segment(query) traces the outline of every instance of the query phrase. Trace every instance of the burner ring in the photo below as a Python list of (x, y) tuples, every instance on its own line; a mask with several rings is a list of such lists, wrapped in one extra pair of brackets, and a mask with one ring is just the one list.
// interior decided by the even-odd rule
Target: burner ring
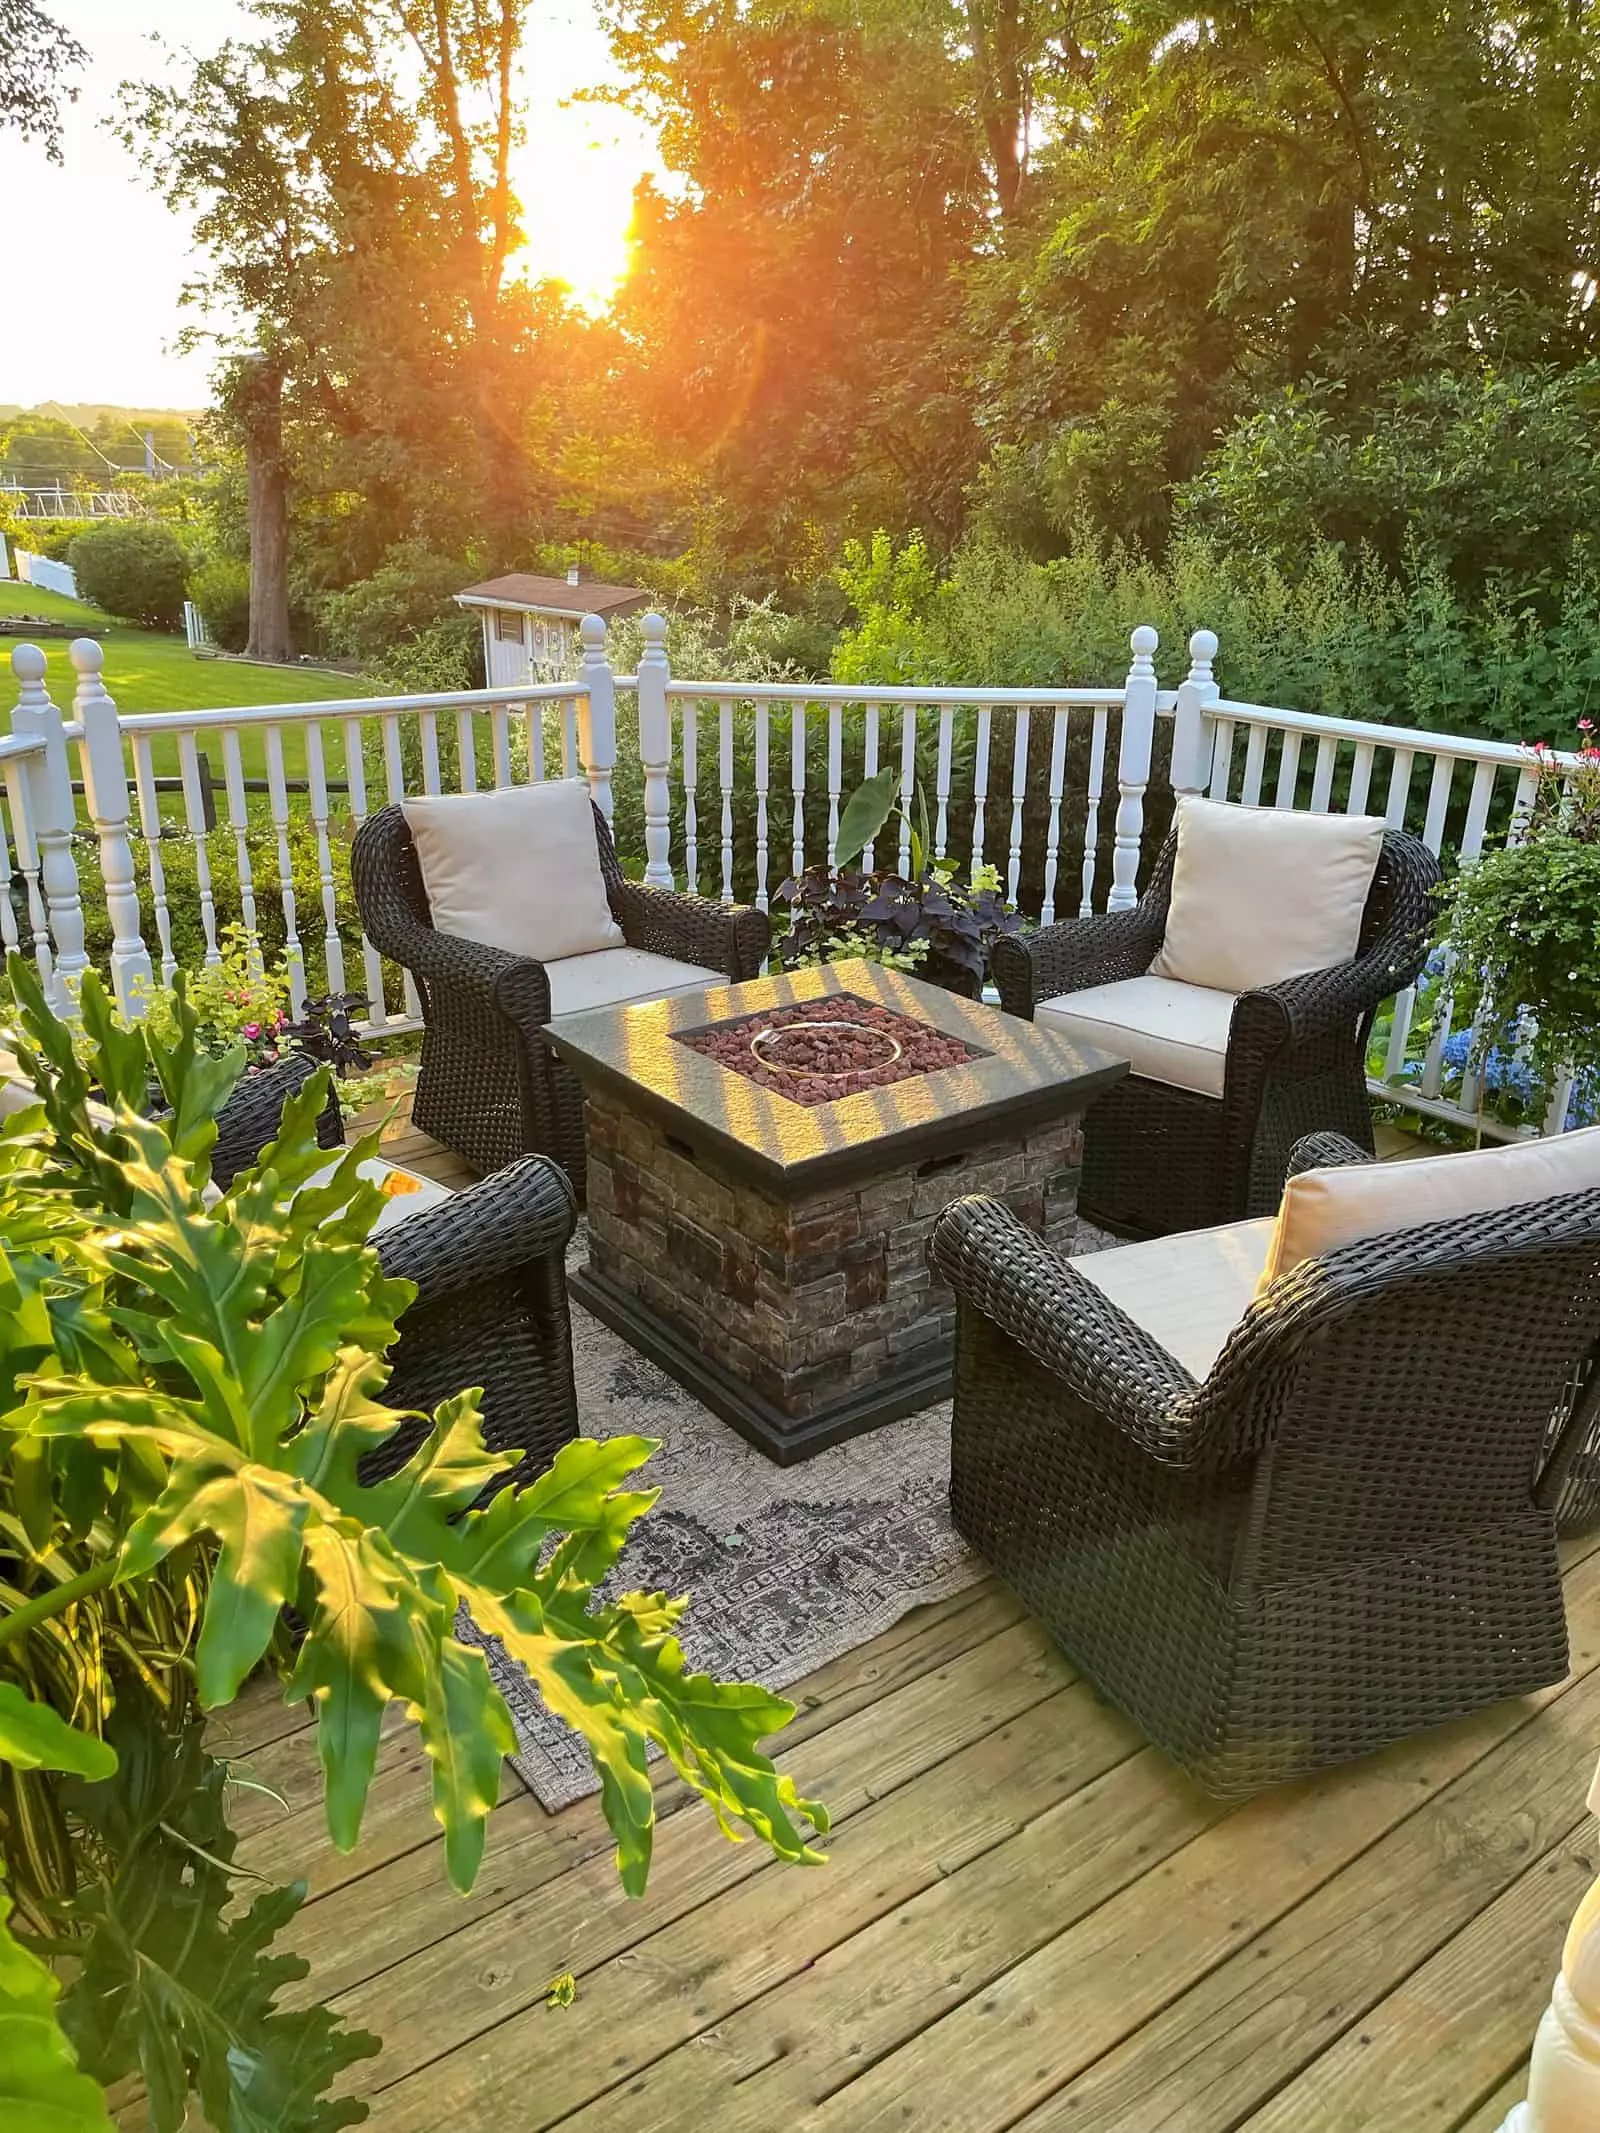
[[(843, 1019), (806, 1018), (757, 1032), (750, 1040), (751, 1054), (769, 1071), (810, 1080), (846, 1079), (857, 1073), (873, 1071), (896, 1064), (902, 1056), (902, 1044), (887, 1032), (861, 1023)], [(761, 1048), (769, 1041), (813, 1032), (847, 1032), (856, 1040), (866, 1037), (887, 1048), (883, 1056), (864, 1067), (860, 1064), (833, 1069), (810, 1066), (790, 1066), (767, 1056)]]

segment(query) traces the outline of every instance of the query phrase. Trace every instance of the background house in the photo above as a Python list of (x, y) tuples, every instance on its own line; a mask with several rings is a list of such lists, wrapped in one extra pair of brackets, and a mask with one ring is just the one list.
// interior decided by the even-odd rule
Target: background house
[(594, 612), (610, 622), (645, 607), (649, 596), (642, 589), (583, 580), (575, 564), (563, 579), (523, 573), (511, 573), (470, 587), (455, 596), (459, 605), (480, 611), (487, 686), (498, 687), (563, 678), (571, 673), (579, 652), (578, 627), (583, 614)]

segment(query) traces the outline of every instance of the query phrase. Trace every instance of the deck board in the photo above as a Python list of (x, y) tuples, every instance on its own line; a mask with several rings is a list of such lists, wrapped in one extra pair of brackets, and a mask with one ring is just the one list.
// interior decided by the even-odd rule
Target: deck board
[[(490, 1823), (484, 1877), (467, 1900), (449, 1892), (422, 1763), (401, 1729), (385, 1741), (362, 1847), (338, 1861), (320, 1832), (312, 1736), (259, 1688), (230, 1722), (246, 1772), (256, 1767), (292, 1804), (241, 1793), (237, 1812), (253, 1866), (312, 1878), (294, 1942), (315, 1965), (307, 1986), (384, 2039), (383, 2055), (351, 2071), (378, 2133), (538, 2133), (1068, 2133), (1493, 2133), (1524, 2087), (1527, 2053), (1573, 1907), (1594, 1868), (1594, 1829), (1582, 1806), (1600, 1735), (1600, 1549), (1585, 1542), (1563, 1548), (1574, 1668), (1560, 1688), (1491, 1710), (1321, 1779), (1233, 1807), (1206, 1800), (1085, 1684), (992, 1582), (923, 1611), (806, 1683), (784, 1763), (838, 1815), (826, 1868), (788, 1870), (724, 1841), (670, 1773), (656, 1783), (661, 1823), (652, 1888), (637, 1905), (622, 1899), (593, 1799), (548, 1817), (511, 1777)], [(407, 1121), (384, 1152), (457, 1183)], [(579, 1980), (575, 2005), (546, 2008), (547, 1980), (569, 1968)]]

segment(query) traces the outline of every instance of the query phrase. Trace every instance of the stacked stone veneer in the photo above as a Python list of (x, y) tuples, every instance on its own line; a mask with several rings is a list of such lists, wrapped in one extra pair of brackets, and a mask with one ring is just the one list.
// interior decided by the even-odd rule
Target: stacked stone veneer
[(897, 1377), (920, 1377), (948, 1362), (955, 1315), (950, 1291), (930, 1270), (925, 1249), (936, 1216), (950, 1201), (969, 1193), (996, 1194), (1060, 1250), (1070, 1250), (1081, 1157), (1081, 1124), (1075, 1119), (984, 1140), (967, 1152), (897, 1169), (872, 1168), (872, 1145), (864, 1146), (862, 1178), (787, 1198), (747, 1180), (607, 1095), (587, 1097), (589, 1239), (592, 1269), (663, 1317), (695, 1348), (789, 1417), (801, 1420), (864, 1397)]

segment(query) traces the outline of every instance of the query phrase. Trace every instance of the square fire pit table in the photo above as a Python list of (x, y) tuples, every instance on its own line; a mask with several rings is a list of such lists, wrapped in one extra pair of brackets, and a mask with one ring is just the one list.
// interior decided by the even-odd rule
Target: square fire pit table
[(1126, 1071), (1125, 1063), (903, 974), (855, 961), (554, 1019), (547, 1037), (585, 1089), (590, 1263), (572, 1278), (572, 1294), (772, 1458), (784, 1465), (948, 1396), (952, 1363), (953, 1300), (927, 1264), (926, 1242), (937, 1212), (963, 1193), (992, 1192), (1060, 1248), (1072, 1242), (1084, 1107)]

